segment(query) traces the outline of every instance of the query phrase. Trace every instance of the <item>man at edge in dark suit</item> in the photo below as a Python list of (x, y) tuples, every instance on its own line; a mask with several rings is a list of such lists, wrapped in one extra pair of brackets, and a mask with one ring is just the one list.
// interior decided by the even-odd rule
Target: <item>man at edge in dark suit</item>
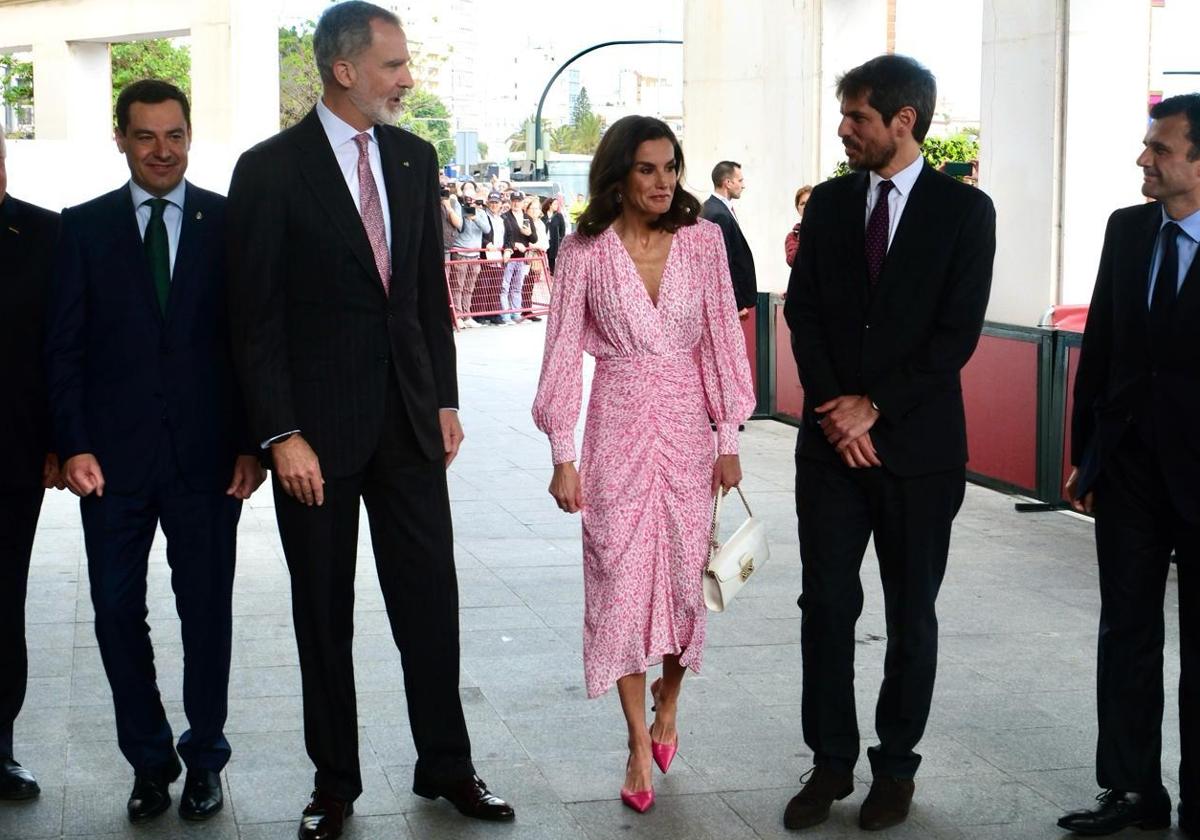
[(365, 502), (380, 585), (402, 661), (409, 719), (417, 753), (412, 790), (421, 797), (444, 797), (468, 817), (511, 821), (514, 812), (476, 777), (459, 692), (458, 599), (446, 471), (461, 445), (454, 346), (443, 267), (437, 156), (430, 144), (396, 127), (402, 98), (413, 85), (406, 39), (396, 15), (373, 4), (351, 0), (328, 7), (314, 32), (314, 51), (324, 94), (304, 120), (243, 154), (232, 178), (229, 219), (235, 349), (256, 440), (269, 451), (279, 528), (291, 578), (294, 623), (302, 673), (306, 748), (316, 768), (315, 789), (300, 821), (300, 840), (337, 838), (362, 788), (352, 653), (354, 586), (360, 501)]
[(1165, 625), (1162, 610), (1173, 550), (1177, 560), (1180, 647), (1179, 720), (1180, 731), (1179, 828), (1189, 836), (1200, 836), (1200, 567), (1200, 384), (1200, 260), (1195, 259), (1200, 238), (1200, 93), (1170, 97), (1155, 105), (1137, 164), (1143, 171), (1142, 194), (1157, 201), (1116, 210), (1109, 219), (1079, 358), (1072, 419), (1072, 469), (1065, 490), (1077, 510), (1094, 514), (1101, 602), (1097, 670), (1098, 737), (1095, 774), (1102, 792), (1096, 807), (1069, 813), (1058, 821), (1059, 827), (1085, 835), (1109, 834), (1130, 826), (1161, 830), (1171, 825), (1171, 802), (1161, 772)]
[(732, 201), (740, 198), (745, 188), (741, 165), (732, 161), (720, 161), (712, 171), (713, 192), (703, 204), (701, 216), (717, 224), (723, 236), (736, 301), (741, 319), (748, 318), (750, 309), (756, 306), (757, 292), (755, 268), (752, 253), (734, 213)]
[(915, 751), (927, 721), (936, 671), (938, 632), (935, 600), (945, 572), (952, 522), (964, 498), (967, 449), (960, 372), (976, 348), (988, 301), (995, 245), (995, 213), (988, 196), (935, 171), (924, 162), (920, 149), (935, 108), (936, 84), (931, 73), (911, 58), (886, 54), (853, 69), (838, 80), (842, 119), (838, 130), (854, 173), (816, 186), (802, 221), (800, 250), (791, 275), (785, 312), (806, 400), (796, 455), (796, 495), (802, 568), (802, 728), (816, 765), (803, 788), (787, 805), (784, 822), (790, 829), (816, 825), (828, 816), (832, 802), (852, 794), (859, 742), (854, 689), (855, 624), (864, 604), (859, 567), (873, 535), (882, 583), (888, 642), (875, 723), (879, 743), (867, 750), (874, 781), (858, 815), (861, 828), (876, 831), (907, 819), (920, 757)]
[(38, 797), (40, 789), (34, 775), (14, 760), (14, 722), (24, 703), (28, 668), (25, 635), (25, 603), (31, 552), (45, 488), (63, 488), (57, 455), (51, 451), (42, 358), (43, 322), (59, 215), (20, 200), (7, 193), (6, 146), (3, 130), (0, 126), (0, 265), (4, 270), (4, 304), (0, 309), (0, 375), (4, 395), (0, 416), (0, 676), (0, 800), (24, 800)]
[[(179, 810), (182, 818), (203, 821), (223, 808), (220, 774), (232, 751), (224, 734), (232, 637), (232, 593), (237, 525), (242, 504), (265, 478), (246, 431), (229, 348), (224, 235), (224, 198), (184, 181), (191, 137), (189, 101), (176, 86), (157, 80), (141, 80), (126, 87), (117, 98), (115, 140), (130, 169), (131, 181), (109, 193), (64, 211), (46, 330), (46, 365), (55, 443), (68, 487), (79, 496), (97, 641), (114, 702), (119, 748), (136, 775), (126, 812), (133, 823), (156, 817), (170, 806), (169, 785), (188, 767)], [(157, 528), (162, 525), (184, 652), (183, 703), (189, 726), (175, 746), (156, 681), (146, 604), (148, 558)]]

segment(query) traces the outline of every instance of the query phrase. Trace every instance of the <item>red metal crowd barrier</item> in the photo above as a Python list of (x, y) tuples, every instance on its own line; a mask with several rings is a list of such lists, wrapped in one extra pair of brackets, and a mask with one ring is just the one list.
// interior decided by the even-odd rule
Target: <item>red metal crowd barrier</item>
[(456, 329), (461, 328), (463, 319), (496, 316), (518, 318), (546, 314), (549, 308), (552, 279), (545, 253), (537, 252), (528, 257), (505, 259), (480, 259), (478, 249), (451, 249), (445, 263), (446, 280), (451, 313)]

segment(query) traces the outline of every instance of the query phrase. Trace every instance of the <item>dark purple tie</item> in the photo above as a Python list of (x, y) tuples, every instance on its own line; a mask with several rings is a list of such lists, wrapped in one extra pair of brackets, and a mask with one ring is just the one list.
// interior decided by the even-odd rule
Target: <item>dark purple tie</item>
[(888, 195), (894, 184), (887, 179), (879, 183), (877, 197), (866, 228), (865, 245), (869, 284), (874, 286), (880, 275), (888, 247), (889, 219)]

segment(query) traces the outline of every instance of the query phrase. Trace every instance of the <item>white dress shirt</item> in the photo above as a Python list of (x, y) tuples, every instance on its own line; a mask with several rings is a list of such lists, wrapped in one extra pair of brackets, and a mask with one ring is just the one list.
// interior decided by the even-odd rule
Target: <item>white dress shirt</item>
[[(356, 208), (361, 212), (358, 175), (358, 165), (359, 149), (354, 137), (362, 132), (347, 123), (331, 111), (319, 98), (316, 105), (317, 114), (334, 153)], [(392, 231), (387, 192), (382, 171), (382, 163), (374, 126), (365, 131), (371, 137), (368, 147), (368, 157), (380, 199), (388, 248), (392, 248)]]
[(888, 245), (889, 249), (910, 193), (925, 164), (923, 156), (919, 154), (915, 160), (902, 170), (898, 172), (889, 179), (885, 179), (872, 170), (869, 176), (869, 187), (867, 193), (864, 227), (868, 224), (878, 196), (878, 185), (884, 180), (890, 180), (894, 186), (888, 194), (889, 227), (888, 234)]
[[(167, 234), (169, 247), (170, 272), (173, 273), (181, 232), (186, 186), (186, 181), (182, 180), (177, 186), (163, 197), (168, 201), (163, 213), (163, 219)], [(131, 180), (129, 186), (135, 208), (135, 214), (141, 237), (144, 241), (146, 230), (152, 215), (152, 207), (143, 203), (156, 197)]]

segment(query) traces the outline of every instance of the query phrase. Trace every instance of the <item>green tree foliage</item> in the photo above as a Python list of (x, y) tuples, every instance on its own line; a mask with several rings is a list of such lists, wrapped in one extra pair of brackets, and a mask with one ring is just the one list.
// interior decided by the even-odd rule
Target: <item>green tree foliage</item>
[(10, 54), (2, 54), (0, 58), (0, 102), (13, 107), (32, 107), (34, 86), (32, 62), (21, 61)]
[(112, 98), (114, 106), (120, 91), (133, 82), (148, 78), (160, 79), (174, 84), (190, 97), (190, 51), (188, 45), (176, 45), (169, 39), (153, 39), (111, 44), (112, 88)]
[(587, 91), (586, 86), (582, 86), (571, 109), (570, 122), (571, 125), (578, 125), (583, 117), (592, 113), (589, 97)]
[(488, 143), (481, 141), (477, 141), (477, 147), (479, 156), (481, 160), (488, 160)]
[[(930, 165), (936, 168), (947, 162), (955, 162), (970, 163), (978, 160), (980, 151), (979, 134), (974, 130), (964, 130), (948, 137), (937, 137), (927, 136), (922, 145), (922, 154)], [(831, 178), (839, 177), (852, 171), (846, 161), (840, 161), (836, 166)]]
[(417, 88), (409, 92), (402, 100), (403, 110), (398, 125), (432, 143), (436, 150), (440, 167), (446, 165), (454, 159), (456, 150), (451, 128), (451, 116), (444, 103), (435, 95)]
[[(531, 115), (524, 120), (519, 128), (506, 138), (506, 142), (509, 152), (527, 152), (531, 158), (533, 149), (528, 148), (527, 138), (535, 117)], [(559, 129), (554, 129), (549, 119), (543, 117), (542, 121), (543, 143), (545, 148), (559, 150), (553, 140), (554, 134)]]
[(321, 94), (322, 88), (320, 76), (316, 67), (312, 44), (312, 35), (316, 23), (309, 21), (303, 25), (279, 28), (280, 80), (280, 127), (285, 128), (296, 123), (307, 114)]

